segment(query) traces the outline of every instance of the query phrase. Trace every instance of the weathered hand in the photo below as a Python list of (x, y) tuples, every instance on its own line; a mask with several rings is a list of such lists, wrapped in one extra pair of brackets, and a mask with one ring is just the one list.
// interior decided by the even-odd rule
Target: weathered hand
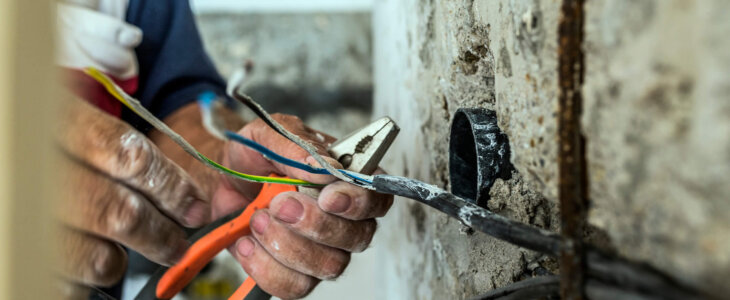
[(164, 156), (152, 142), (125, 123), (106, 114), (80, 100), (72, 100), (64, 113), (58, 141), (65, 153), (64, 191), (59, 209), (59, 218), (63, 224), (61, 241), (64, 260), (62, 271), (70, 280), (91, 285), (111, 285), (120, 279), (124, 273), (126, 265), (126, 255), (119, 243), (128, 247), (159, 263), (169, 265), (175, 262), (188, 246), (181, 226), (196, 227), (209, 222), (210, 206), (206, 197), (192, 180), (181, 168)]
[[(300, 170), (269, 161), (256, 152), (237, 144), (229, 143), (223, 157), (223, 162), (233, 169), (260, 175), (275, 173), (322, 184), (331, 183), (323, 189), (318, 199), (296, 192), (283, 193), (274, 198), (269, 209), (260, 210), (253, 215), (251, 222), (253, 235), (241, 239), (229, 249), (249, 275), (253, 277), (261, 288), (273, 295), (285, 299), (300, 298), (308, 294), (322, 279), (329, 280), (339, 277), (349, 262), (351, 253), (363, 251), (370, 243), (376, 228), (375, 218), (385, 215), (392, 203), (392, 197), (375, 193), (341, 182), (334, 182), (335, 178), (327, 175), (313, 175)], [(213, 213), (215, 218), (244, 207), (254, 198), (260, 189), (260, 185), (226, 179), (222, 180), (213, 197)], [(258, 120), (244, 127), (239, 133), (282, 155), (295, 160), (317, 165), (308, 153), (267, 127), (262, 121)], [(292, 132), (314, 144), (322, 155), (326, 155), (326, 148), (333, 138), (307, 128), (298, 118), (284, 115), (272, 115), (275, 119)], [(342, 167), (335, 159), (326, 157), (334, 167)]]

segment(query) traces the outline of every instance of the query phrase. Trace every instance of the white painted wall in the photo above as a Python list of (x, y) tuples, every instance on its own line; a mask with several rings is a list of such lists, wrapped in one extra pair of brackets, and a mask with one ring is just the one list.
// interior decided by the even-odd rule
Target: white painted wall
[(288, 12), (353, 12), (370, 11), (374, 0), (268, 0), (264, 1), (258, 0), (191, 0), (191, 4), (195, 13), (226, 12), (233, 13), (248, 12), (265, 13)]

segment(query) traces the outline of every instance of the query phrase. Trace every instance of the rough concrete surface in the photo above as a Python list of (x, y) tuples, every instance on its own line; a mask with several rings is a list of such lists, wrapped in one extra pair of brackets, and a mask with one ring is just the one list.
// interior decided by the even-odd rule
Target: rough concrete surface
[[(316, 127), (365, 121), (360, 111), (369, 108), (367, 91), (375, 84), (373, 118), (389, 114), (403, 129), (382, 166), (392, 174), (414, 177), (448, 189), (448, 141), (450, 121), (457, 108), (479, 106), (497, 111), (500, 127), (509, 137), (515, 171), (509, 180), (498, 180), (492, 189), (489, 208), (510, 218), (557, 231), (558, 142), (557, 137), (557, 32), (561, 0), (377, 0), (373, 17), (374, 83), (370, 74), (370, 17), (366, 14), (342, 16), (317, 15), (266, 17), (258, 15), (232, 16), (201, 16), (204, 39), (224, 75), (243, 59), (252, 58), (258, 67), (248, 86), (250, 90), (276, 91), (258, 99), (325, 99), (323, 104), (308, 104), (312, 118), (306, 119)], [(589, 220), (596, 241), (630, 259), (645, 262), (710, 293), (726, 296), (730, 289), (730, 211), (730, 98), (730, 3), (726, 0), (689, 1), (675, 0), (588, 0), (586, 6), (585, 42), (586, 70), (582, 124), (586, 138), (591, 208)], [(546, 271), (558, 272), (555, 261), (477, 233), (470, 235), (464, 226), (427, 207), (399, 197), (374, 238), (372, 266), (379, 274), (374, 290), (379, 299), (462, 299)], [(349, 103), (332, 115), (322, 115), (323, 108), (334, 102)], [(353, 129), (335, 125), (339, 135)], [(291, 28), (309, 28), (305, 35)]]
[(730, 1), (720, 0), (697, 1), (659, 0), (627, 1), (593, 0), (587, 2), (586, 43), (586, 81), (584, 89), (585, 112), (582, 120), (587, 138), (590, 191), (593, 206), (589, 221), (607, 231), (618, 251), (625, 256), (647, 262), (690, 283), (726, 296), (730, 289), (730, 188), (727, 181), (730, 174), (730, 52)]
[[(393, 174), (413, 177), (444, 187), (448, 187), (448, 138), (451, 118), (458, 108), (478, 106), (497, 110), (500, 126), (509, 137), (513, 153), (512, 159), (517, 170), (509, 181), (499, 180), (492, 189), (490, 208), (499, 213), (544, 228), (557, 229), (557, 205), (541, 195), (556, 199), (556, 165), (555, 118), (557, 86), (555, 76), (556, 67), (555, 40), (557, 3), (552, 1), (449, 1), (382, 0), (377, 2), (374, 14), (375, 54), (375, 116), (388, 115), (398, 121), (402, 131), (386, 159), (385, 168)], [(380, 240), (375, 246), (379, 252), (382, 291), (381, 297), (389, 299), (463, 299), (532, 275), (538, 266), (556, 272), (554, 262), (531, 252), (478, 233), (465, 234), (463, 225), (431, 209), (406, 199), (398, 198), (392, 212), (382, 221)]]
[(370, 13), (322, 13), (272, 14), (204, 14), (196, 16), (207, 49), (212, 55), (213, 61), (224, 76), (228, 76), (248, 59), (253, 62), (254, 70), (245, 83), (246, 92), (256, 99), (260, 99), (265, 108), (285, 113), (296, 114), (303, 118), (336, 107), (347, 107), (362, 110), (370, 110), (372, 99), (372, 40)]
[[(730, 2), (723, 0), (693, 1), (665, 0), (588, 0), (586, 7), (585, 41), (586, 63), (582, 125), (586, 139), (591, 205), (589, 239), (632, 260), (647, 263), (713, 295), (726, 295), (730, 290), (730, 190), (730, 76)], [(490, 209), (519, 220), (552, 229), (557, 229), (557, 95), (557, 33), (561, 0), (380, 0), (375, 3), (374, 21), (375, 45), (375, 117), (388, 114), (400, 123), (403, 132), (387, 158), (386, 169), (395, 174), (418, 178), (447, 188), (449, 123), (456, 108), (476, 106), (497, 110), (500, 127), (509, 137), (515, 171), (511, 180), (494, 185)], [(379, 247), (383, 275), (383, 297), (394, 299), (440, 299), (463, 298), (515, 281), (527, 274), (524, 263), (535, 259), (534, 254), (478, 234), (464, 235), (460, 224), (405, 199), (397, 199), (394, 210), (381, 227), (388, 228)]]

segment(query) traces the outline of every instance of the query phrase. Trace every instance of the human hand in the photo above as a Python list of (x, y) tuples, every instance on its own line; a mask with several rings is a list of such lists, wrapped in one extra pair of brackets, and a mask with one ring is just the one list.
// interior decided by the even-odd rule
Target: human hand
[[(223, 163), (232, 169), (251, 174), (264, 175), (275, 173), (326, 185), (317, 199), (299, 192), (282, 193), (273, 199), (269, 209), (258, 210), (251, 218), (252, 235), (238, 240), (229, 250), (261, 288), (274, 296), (286, 299), (300, 298), (306, 295), (322, 280), (333, 280), (341, 274), (349, 262), (351, 253), (363, 251), (370, 243), (376, 228), (375, 218), (385, 215), (393, 200), (391, 196), (379, 194), (342, 182), (335, 182), (334, 176), (310, 174), (301, 170), (269, 161), (256, 152), (238, 144), (230, 143), (225, 148)], [(248, 205), (262, 187), (257, 184), (224, 178), (213, 195), (213, 217), (217, 218)], [(272, 130), (260, 119), (244, 127), (239, 133), (288, 158), (319, 166), (307, 152)], [(327, 156), (326, 147), (333, 142), (334, 138), (307, 128), (297, 117), (275, 114), (271, 116), (293, 133), (312, 143), (321, 155), (336, 168), (342, 168), (336, 160)]]
[(110, 286), (121, 278), (126, 268), (126, 255), (120, 244), (135, 250), (151, 260), (164, 265), (172, 265), (184, 252), (188, 246), (182, 226), (195, 227), (208, 223), (210, 217), (210, 206), (206, 196), (183, 170), (164, 156), (152, 142), (125, 123), (102, 112), (81, 100), (74, 100), (66, 103), (59, 134), (58, 142), (65, 153), (62, 201), (59, 206), (59, 218), (62, 224), (60, 243), (64, 259), (62, 267), (63, 275), (73, 281), (90, 285)]

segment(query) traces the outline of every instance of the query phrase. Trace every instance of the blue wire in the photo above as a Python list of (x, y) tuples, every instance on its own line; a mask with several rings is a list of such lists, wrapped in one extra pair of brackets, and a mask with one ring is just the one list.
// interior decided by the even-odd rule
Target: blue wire
[(360, 177), (350, 173), (349, 171), (341, 169), (339, 169), (337, 170), (348, 176), (356, 180), (357, 180), (370, 184), (374, 183), (373, 182)]
[[(282, 156), (274, 152), (262, 145), (254, 141), (244, 137), (232, 131), (226, 130), (224, 133), (227, 138), (252, 149), (260, 153), (264, 156), (274, 161), (282, 164), (288, 166), (303, 170), (309, 173), (318, 174), (331, 175), (330, 172), (323, 168), (317, 168)], [(205, 113), (212, 114), (211, 107), (217, 97), (215, 93), (209, 92), (204, 92), (199, 96), (198, 101)], [(370, 181), (355, 175), (348, 171), (340, 169), (339, 171), (345, 175), (354, 179), (365, 183), (372, 184), (372, 182)]]
[(214, 101), (216, 100), (217, 96), (214, 92), (210, 91), (205, 91), (198, 96), (198, 103), (202, 106), (204, 110), (210, 111), (211, 108)]
[[(266, 157), (276, 162), (292, 167), (303, 170), (309, 173), (331, 175), (330, 172), (323, 168), (317, 168), (282, 156), (274, 152), (262, 145), (256, 142), (231, 131), (226, 130), (225, 133), (226, 137), (234, 141), (250, 148), (260, 153)], [(370, 181), (355, 175), (346, 170), (339, 169), (343, 174), (354, 179), (367, 183), (373, 183)]]
[(252, 140), (246, 138), (231, 131), (225, 131), (225, 136), (230, 139), (234, 141), (244, 145), (260, 153), (266, 157), (277, 162), (288, 166), (297, 168), (313, 174), (330, 174), (330, 172), (323, 168), (317, 168), (282, 156), (259, 144)]

